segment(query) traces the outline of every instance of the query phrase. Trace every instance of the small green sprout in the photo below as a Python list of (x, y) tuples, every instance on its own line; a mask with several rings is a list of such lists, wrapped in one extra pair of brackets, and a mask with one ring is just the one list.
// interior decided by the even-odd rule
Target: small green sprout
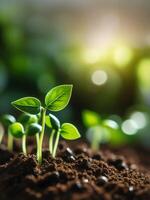
[(49, 149), (51, 155), (53, 153), (53, 149), (54, 137), (55, 132), (57, 132), (60, 128), (60, 122), (54, 115), (50, 114), (46, 116), (46, 124), (48, 127), (52, 129), (52, 130), (49, 141)]
[[(39, 129), (36, 133), (36, 129), (35, 128), (35, 132), (31, 134), (30, 135), (29, 129), (30, 131), (29, 127), (30, 129), (30, 125), (33, 132), (34, 128), (32, 128), (32, 124), (35, 124), (33, 123), (37, 124), (38, 122), (38, 116), (36, 115), (24, 113), (19, 117), (18, 121), (23, 125), (25, 130), (25, 134), (23, 136), (23, 142), (22, 147), (23, 145), (23, 151), (25, 155), (27, 155), (27, 151), (26, 144), (27, 136), (31, 136), (32, 134), (32, 136), (38, 134), (39, 134)], [(36, 136), (36, 140), (38, 140), (38, 136)], [(37, 142), (38, 144), (38, 141)]]
[[(56, 154), (56, 152), (60, 136), (65, 139), (68, 140), (74, 140), (80, 138), (80, 134), (77, 129), (73, 124), (69, 123), (64, 123), (61, 125), (60, 126), (60, 121), (56, 118), (57, 117), (51, 114), (50, 113), (47, 117), (46, 115), (46, 124), (50, 129), (51, 127), (52, 131), (49, 142), (49, 147), (50, 153), (51, 153), (53, 158), (55, 158)], [(56, 136), (55, 143), (54, 142), (54, 136), (56, 132)]]
[[(98, 150), (101, 143), (108, 142), (108, 141), (111, 142), (116, 134), (117, 133), (121, 134), (120, 133), (120, 130), (118, 125), (115, 121), (107, 119), (108, 120), (102, 120), (99, 115), (95, 112), (87, 110), (84, 110), (82, 114), (83, 122), (88, 129), (87, 132), (86, 136), (89, 141), (91, 144), (91, 148), (94, 150)], [(115, 139), (116, 141), (116, 138)]]
[(40, 149), (39, 146), (39, 134), (40, 134), (42, 130), (42, 126), (36, 123), (31, 123), (28, 127), (25, 133), (26, 136), (36, 136), (37, 150), (37, 159), (39, 156), (39, 152), (40, 154), (39, 149)]
[[(34, 97), (25, 97), (12, 102), (12, 105), (19, 110), (25, 113), (31, 114), (34, 115), (39, 115), (41, 118), (41, 126), (42, 128), (39, 134), (39, 138), (37, 139), (38, 142), (37, 159), (40, 165), (42, 162), (42, 149), (43, 141), (45, 130), (46, 117), (46, 113), (47, 111), (51, 111), (56, 112), (61, 110), (65, 108), (68, 104), (70, 100), (72, 92), (72, 85), (61, 85), (51, 89), (46, 95), (45, 98), (45, 104), (46, 105), (42, 106), (40, 100)], [(67, 134), (64, 129), (66, 126), (62, 125), (61, 129), (60, 126), (57, 131), (56, 130), (56, 128), (53, 123), (53, 128), (56, 132), (56, 137), (55, 144), (53, 145), (54, 130), (53, 132), (50, 141), (51, 139), (52, 147), (50, 147), (50, 151), (52, 154), (54, 158), (55, 156), (60, 134), (63, 138), (63, 135)], [(72, 131), (73, 128), (68, 128), (69, 132), (70, 130)], [(71, 132), (70, 132), (70, 134), (74, 134)], [(69, 125), (67, 126), (69, 127), (71, 126)], [(62, 130), (64, 130), (63, 132), (62, 134)], [(65, 128), (66, 130), (68, 129), (66, 128)]]
[(16, 122), (16, 120), (14, 116), (8, 114), (4, 114), (6, 115), (3, 115), (2, 120), (2, 122), (6, 130), (4, 131), (8, 131), (8, 143), (7, 144), (8, 150), (13, 151), (13, 138), (9, 131), (9, 126)]
[(24, 128), (21, 123), (17, 122), (14, 123), (9, 126), (9, 134), (11, 135), (12, 139), (13, 137), (18, 139), (21, 138), (22, 138), (22, 150), (25, 155), (26, 155), (26, 147), (25, 143), (24, 138), (25, 133)]

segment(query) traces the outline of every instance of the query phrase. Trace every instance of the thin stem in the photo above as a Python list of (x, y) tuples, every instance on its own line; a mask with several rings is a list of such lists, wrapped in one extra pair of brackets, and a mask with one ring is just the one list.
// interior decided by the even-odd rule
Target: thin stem
[(13, 137), (8, 131), (8, 141), (7, 146), (9, 151), (13, 151)]
[(38, 157), (39, 152), (38, 150), (39, 144), (39, 133), (37, 133), (36, 136), (37, 149), (37, 159), (39, 156)]
[(49, 145), (49, 150), (52, 155), (53, 149), (53, 143), (55, 131), (53, 128), (51, 135), (50, 134)]
[(93, 139), (91, 144), (91, 148), (96, 151), (97, 150), (99, 149), (99, 141), (97, 139), (96, 135), (93, 135)]
[(0, 143), (1, 145), (4, 134), (2, 133), (0, 133)]
[(25, 156), (26, 155), (27, 155), (26, 141), (26, 137), (27, 138), (25, 134), (24, 134), (22, 138), (22, 150)]
[(39, 140), (38, 153), (38, 158), (37, 159), (40, 165), (42, 162), (42, 147), (44, 135), (45, 129), (45, 120), (46, 110), (44, 107), (42, 110), (42, 129)]
[(56, 152), (59, 140), (60, 134), (60, 130), (58, 130), (56, 137), (56, 138), (53, 151), (52, 153), (52, 157), (55, 158), (56, 154)]

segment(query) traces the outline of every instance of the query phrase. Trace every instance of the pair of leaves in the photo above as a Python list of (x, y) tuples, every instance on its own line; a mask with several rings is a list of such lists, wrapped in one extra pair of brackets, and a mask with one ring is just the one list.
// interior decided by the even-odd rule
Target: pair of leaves
[(53, 129), (57, 131), (60, 130), (60, 134), (64, 139), (69, 140), (74, 140), (80, 138), (80, 134), (76, 127), (73, 124), (69, 123), (63, 123), (61, 127), (60, 124), (60, 122), (54, 115), (50, 114), (46, 116), (46, 124), (48, 127)]
[[(65, 108), (68, 104), (71, 97), (72, 91), (72, 85), (62, 85), (55, 87), (49, 91), (46, 95), (45, 100), (46, 109), (50, 110), (51, 111), (59, 111)], [(19, 99), (13, 102), (12, 101), (12, 105), (18, 109), (18, 110), (32, 114), (36, 114), (40, 113), (41, 107), (41, 103), (37, 98), (33, 97), (26, 97)]]
[(21, 123), (17, 122), (14, 123), (9, 126), (9, 135), (10, 133), (13, 137), (18, 138), (22, 138), (24, 134), (25, 135), (26, 134), (28, 136), (34, 136), (36, 134), (41, 132), (42, 128), (39, 124), (35, 123), (30, 124), (25, 132), (23, 125)]

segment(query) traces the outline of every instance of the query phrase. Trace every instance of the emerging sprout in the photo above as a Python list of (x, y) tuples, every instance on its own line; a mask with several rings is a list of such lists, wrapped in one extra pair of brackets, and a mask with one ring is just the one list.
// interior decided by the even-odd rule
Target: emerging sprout
[(88, 128), (86, 136), (89, 141), (91, 144), (91, 148), (94, 150), (98, 150), (99, 146), (101, 143), (110, 141), (110, 143), (116, 141), (117, 138), (115, 137), (116, 133), (118, 138), (118, 135), (122, 135), (119, 128), (118, 124), (115, 121), (111, 120), (102, 120), (99, 115), (95, 112), (87, 110), (85, 110), (82, 114), (83, 121), (86, 127)]
[(52, 129), (52, 130), (49, 141), (49, 149), (51, 155), (53, 153), (53, 149), (54, 137), (55, 132), (57, 132), (60, 128), (60, 122), (54, 115), (50, 114), (46, 116), (46, 124), (48, 127)]
[(26, 136), (36, 136), (37, 150), (37, 158), (39, 155), (39, 149), (40, 151), (39, 144), (39, 135), (42, 130), (42, 126), (36, 123), (33, 123), (29, 125), (26, 131)]
[(22, 138), (22, 150), (25, 155), (26, 153), (26, 148), (24, 140), (24, 135), (25, 133), (24, 128), (21, 123), (17, 122), (14, 123), (9, 126), (9, 133), (13, 139), (13, 137), (16, 138)]
[[(32, 136), (31, 135), (29, 131), (32, 124), (35, 123), (35, 124), (38, 123), (38, 117), (36, 115), (24, 113), (19, 117), (19, 120), (18, 121), (23, 125), (25, 130), (25, 134), (23, 136), (23, 141), (22, 139), (23, 143), (22, 145), (23, 147), (23, 151), (25, 155), (27, 155), (27, 151), (26, 144), (27, 137), (28, 135)], [(39, 131), (36, 132), (36, 129), (34, 133), (32, 133), (32, 135), (39, 133)], [(38, 139), (38, 137), (35, 138)], [(28, 131), (29, 133), (27, 133)]]
[[(54, 115), (50, 114), (47, 116), (46, 117), (46, 125), (52, 129), (52, 131), (49, 142), (49, 147), (50, 153), (51, 153), (53, 158), (55, 158), (56, 154), (56, 152), (60, 136), (62, 136), (64, 139), (69, 140), (74, 140), (80, 138), (80, 135), (77, 129), (74, 125), (69, 123), (65, 123), (60, 126), (60, 122)], [(56, 132), (56, 136), (55, 143), (54, 142), (54, 135)]]
[(8, 150), (12, 151), (13, 149), (13, 138), (9, 131), (9, 126), (16, 122), (16, 120), (14, 116), (7, 114), (3, 116), (2, 119), (3, 124), (5, 127), (5, 132), (7, 129), (8, 133), (8, 143), (7, 144)]
[[(52, 111), (59, 111), (65, 108), (68, 104), (70, 100), (72, 92), (72, 85), (61, 85), (56, 87), (55, 87), (48, 92), (45, 97), (45, 105), (41, 107), (41, 101), (34, 97), (25, 97), (12, 102), (12, 105), (19, 110), (26, 113), (34, 115), (40, 115), (42, 123), (41, 124), (42, 128), (40, 131), (39, 138), (37, 137), (38, 148), (37, 159), (40, 165), (42, 162), (42, 147), (45, 129), (46, 118), (46, 114), (47, 110)], [(55, 157), (59, 139), (60, 135), (65, 138), (65, 137), (69, 139), (79, 138), (79, 134), (74, 126), (69, 124), (63, 125), (60, 127), (59, 122), (58, 120), (51, 116), (51, 121), (53, 131), (50, 138), (50, 144), (52, 144), (50, 148), (50, 152), (52, 153), (53, 157)], [(55, 144), (53, 144), (53, 140), (54, 134), (56, 131), (56, 137)], [(69, 133), (68, 131), (73, 131)], [(72, 134), (72, 137), (69, 135)]]

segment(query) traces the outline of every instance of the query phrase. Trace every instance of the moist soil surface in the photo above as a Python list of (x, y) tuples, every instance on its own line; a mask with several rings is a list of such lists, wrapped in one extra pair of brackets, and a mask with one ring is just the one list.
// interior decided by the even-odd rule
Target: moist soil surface
[(43, 162), (41, 166), (38, 165), (35, 154), (33, 154), (34, 150), (27, 156), (25, 156), (21, 153), (12, 153), (7, 150), (5, 146), (1, 146), (0, 151), (0, 200), (150, 200), (150, 178), (148, 172), (144, 167), (138, 166), (138, 162), (134, 162), (134, 159), (128, 159), (132, 156), (128, 156), (129, 152), (126, 152), (126, 157), (118, 155), (107, 150), (101, 150), (97, 152), (93, 152), (86, 144), (72, 145), (71, 149), (65, 143), (61, 142), (59, 145), (58, 151), (56, 159), (54, 159), (50, 156), (49, 151), (45, 149), (43, 152)]

